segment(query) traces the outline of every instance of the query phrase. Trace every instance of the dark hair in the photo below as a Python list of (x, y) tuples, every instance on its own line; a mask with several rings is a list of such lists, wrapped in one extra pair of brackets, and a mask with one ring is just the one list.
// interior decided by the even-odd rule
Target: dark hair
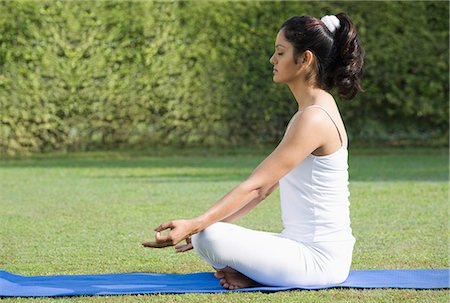
[[(284, 22), (280, 29), (284, 32), (285, 37), (294, 47), (294, 59), (296, 63), (299, 56), (309, 49), (313, 53), (316, 60), (316, 76), (314, 80), (314, 84), (326, 90), (330, 90), (334, 87), (337, 87), (340, 96), (345, 99), (352, 99), (362, 88), (360, 82), (362, 71), (364, 52), (360, 45), (356, 29), (348, 16), (344, 13), (340, 13), (336, 15), (340, 22), (340, 28), (333, 34), (321, 20), (310, 16), (296, 16), (291, 18)], [(310, 80), (313, 74), (309, 74), (306, 80)]]

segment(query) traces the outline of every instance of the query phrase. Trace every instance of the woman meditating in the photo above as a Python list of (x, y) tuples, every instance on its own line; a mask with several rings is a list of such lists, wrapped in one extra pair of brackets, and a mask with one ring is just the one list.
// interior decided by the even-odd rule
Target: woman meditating
[[(347, 134), (336, 103), (329, 91), (335, 87), (342, 98), (351, 99), (361, 90), (360, 79), (362, 72), (363, 54), (354, 25), (346, 14), (342, 13), (317, 19), (309, 16), (292, 17), (282, 25), (275, 42), (275, 51), (269, 61), (273, 66), (273, 82), (287, 84), (298, 104), (298, 110), (290, 120), (283, 138), (275, 149), (253, 172), (248, 178), (230, 191), (202, 214), (192, 219), (171, 221), (156, 227), (155, 242), (145, 242), (144, 246), (158, 248), (175, 245), (184, 240), (186, 244), (174, 247), (179, 253), (193, 248), (198, 255), (215, 268), (215, 274), (223, 287), (232, 290), (261, 284), (271, 286), (301, 286), (334, 284), (343, 282), (349, 274), (355, 240), (350, 225), (349, 207)], [(245, 215), (274, 191), (279, 185), (283, 230), (280, 234), (252, 230), (232, 224), (235, 220)], [(164, 235), (160, 233), (167, 229), (171, 231)]]

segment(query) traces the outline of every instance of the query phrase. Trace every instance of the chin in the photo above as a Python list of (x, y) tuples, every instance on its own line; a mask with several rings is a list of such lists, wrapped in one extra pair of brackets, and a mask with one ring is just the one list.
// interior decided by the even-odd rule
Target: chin
[(273, 78), (273, 82), (276, 83), (285, 83), (283, 81), (278, 78), (274, 76)]

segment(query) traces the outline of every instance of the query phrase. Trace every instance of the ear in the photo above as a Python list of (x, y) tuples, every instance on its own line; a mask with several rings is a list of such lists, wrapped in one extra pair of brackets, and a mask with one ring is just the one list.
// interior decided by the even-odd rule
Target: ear
[(309, 50), (307, 50), (303, 53), (302, 58), (302, 64), (307, 65), (305, 66), (310, 66), (314, 59), (313, 53)]
[(312, 52), (308, 50), (306, 50), (303, 54), (298, 57), (296, 65), (297, 65), (298, 71), (304, 70), (308, 70), (312, 64), (314, 60), (314, 56)]

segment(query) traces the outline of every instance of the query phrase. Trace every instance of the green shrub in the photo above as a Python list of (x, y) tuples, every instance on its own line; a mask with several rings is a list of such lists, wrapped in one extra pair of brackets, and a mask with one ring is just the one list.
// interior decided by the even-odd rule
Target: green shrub
[(1, 123), (0, 144), (3, 154), (57, 150), (80, 150), (126, 146), (185, 145), (208, 146), (226, 146), (276, 143), (281, 139), (286, 123), (296, 109), (296, 104), (286, 86), (273, 84), (269, 60), (277, 31), (284, 20), (293, 15), (307, 14), (317, 16), (344, 11), (350, 15), (357, 27), (367, 55), (363, 83), (365, 91), (349, 102), (338, 101), (352, 141), (362, 143), (382, 141), (440, 145), (448, 143), (448, 10), (449, 2), (216, 2), (198, 2), (32, 1), (0, 2), (0, 89)]

